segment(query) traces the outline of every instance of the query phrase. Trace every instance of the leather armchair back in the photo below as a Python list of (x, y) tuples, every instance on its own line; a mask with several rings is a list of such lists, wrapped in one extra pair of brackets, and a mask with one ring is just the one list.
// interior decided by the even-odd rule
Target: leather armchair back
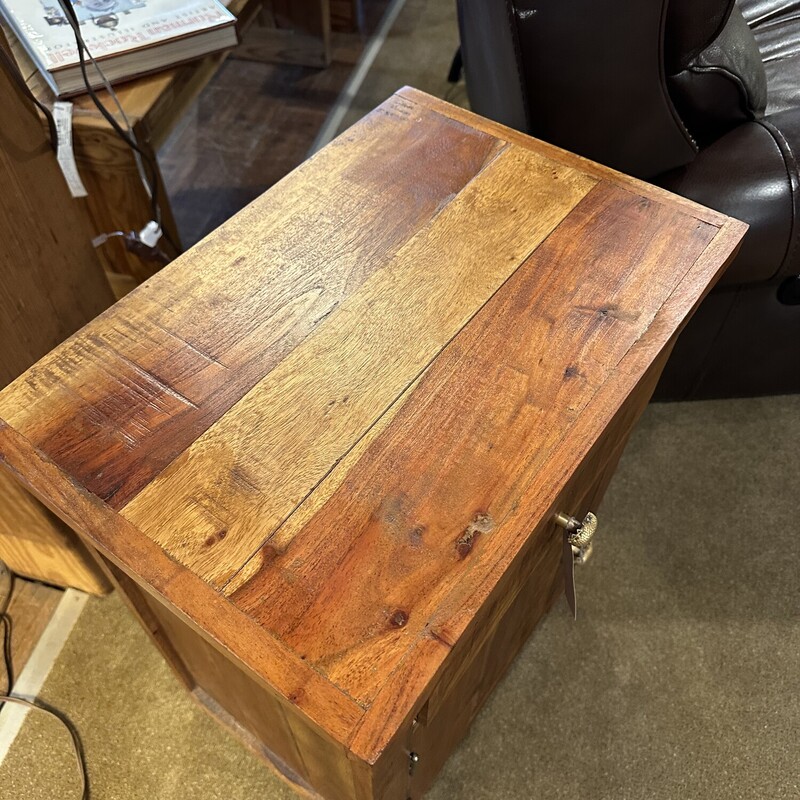
[(744, 120), (762, 114), (766, 103), (766, 78), (754, 39), (732, 0), (458, 0), (460, 29), (468, 93), (474, 111), (638, 177), (649, 178), (692, 161), (699, 149)]
[(670, 0), (667, 18), (665, 49), (668, 88), (681, 117), (702, 148), (742, 123), (763, 115), (767, 104), (767, 84), (765, 70), (754, 35), (746, 23), (738, 6), (731, 0)]

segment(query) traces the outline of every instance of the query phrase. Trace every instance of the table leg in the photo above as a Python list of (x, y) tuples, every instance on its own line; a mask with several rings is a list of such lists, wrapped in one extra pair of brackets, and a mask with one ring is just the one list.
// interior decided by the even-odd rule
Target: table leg
[(363, 5), (363, 0), (330, 0), (331, 26), (332, 30), (338, 32), (354, 32), (362, 29)]

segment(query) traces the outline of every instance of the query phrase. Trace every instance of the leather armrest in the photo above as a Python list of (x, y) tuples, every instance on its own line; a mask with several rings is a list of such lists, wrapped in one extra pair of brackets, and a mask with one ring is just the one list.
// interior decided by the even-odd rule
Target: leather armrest
[(666, 188), (750, 224), (750, 228), (738, 255), (721, 280), (722, 284), (743, 284), (764, 281), (800, 272), (799, 232), (794, 220), (800, 220), (800, 180), (793, 148), (800, 145), (800, 108), (742, 124), (700, 152), (690, 165), (664, 174), (656, 181)]
[(668, 0), (458, 0), (463, 59), (472, 110), (632, 175), (648, 178), (694, 159), (696, 146), (677, 113), (667, 90), (662, 52)]

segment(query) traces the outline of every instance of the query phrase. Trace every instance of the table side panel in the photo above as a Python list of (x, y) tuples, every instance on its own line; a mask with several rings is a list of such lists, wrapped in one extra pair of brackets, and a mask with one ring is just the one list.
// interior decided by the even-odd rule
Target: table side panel
[(373, 442), (328, 501), (292, 540), (268, 541), (256, 557), (261, 564), (232, 595), (234, 602), (359, 702), (369, 703), (444, 601), (458, 587), (460, 597), (468, 594), (476, 562), (489, 562), (510, 535), (503, 526), (533, 475), (548, 469), (552, 454), (602, 385), (614, 378), (615, 368), (645, 332), (663, 304), (717, 233), (718, 228), (609, 184), (597, 185), (442, 353), (386, 429)]
[(112, 588), (97, 567), (90, 553), (79, 539), (57, 516), (31, 496), (10, 476), (0, 470), (0, 554), (7, 567), (16, 574), (53, 585), (72, 587), (91, 594), (105, 594)]
[(390, 263), (372, 276), (328, 315), (324, 322), (224, 416), (183, 453), (121, 511), (123, 515), (160, 544), (175, 558), (218, 588), (224, 586), (395, 401), (528, 256), (596, 183), (522, 148), (511, 147), (499, 153), (422, 231), (396, 252)]
[[(535, 529), (497, 584), (490, 598), (482, 603), (460, 637), (455, 637), (446, 624), (431, 624), (430, 637), (455, 643), (429, 691), (422, 693), (416, 705), (422, 712), (412, 712), (418, 723), (407, 723), (404, 746), (420, 755), (420, 763), (415, 772), (409, 797), (418, 797), (427, 789), (459, 741), (466, 735), (473, 720), (539, 621), (564, 591), (562, 560), (563, 530), (554, 524), (553, 517), (559, 510), (582, 519), (589, 510), (597, 511), (632, 430), (650, 399), (670, 351), (671, 345), (661, 353), (582, 462), (559, 497), (541, 520), (533, 522)], [(591, 598), (579, 596), (579, 607), (592, 603)], [(605, 536), (601, 524), (597, 546), (602, 547)]]
[(430, 223), (495, 156), (503, 143), (457, 123), (428, 124), (429, 112), (396, 113), (392, 99), (182, 257), (44, 359), (0, 396), (0, 415), (95, 495), (120, 508), (320, 325), (322, 321), (421, 228)]
[(353, 773), (354, 763), (348, 758), (346, 746), (321, 735), (308, 725), (291, 704), (283, 704), (257, 684), (254, 680), (177, 617), (161, 603), (144, 594), (143, 599), (158, 622), (161, 631), (197, 685), (201, 688), (293, 771), (329, 800), (352, 800), (356, 795)]

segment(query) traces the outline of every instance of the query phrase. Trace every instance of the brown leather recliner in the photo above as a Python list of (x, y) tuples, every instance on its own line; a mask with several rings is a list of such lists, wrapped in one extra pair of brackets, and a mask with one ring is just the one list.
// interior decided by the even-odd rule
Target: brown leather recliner
[(800, 392), (800, 79), (800, 2), (783, 0), (566, 0), (459, 0), (459, 20), (468, 94), (474, 111), (620, 170), (651, 181), (751, 224), (740, 253), (679, 338), (656, 395), (671, 399)]

